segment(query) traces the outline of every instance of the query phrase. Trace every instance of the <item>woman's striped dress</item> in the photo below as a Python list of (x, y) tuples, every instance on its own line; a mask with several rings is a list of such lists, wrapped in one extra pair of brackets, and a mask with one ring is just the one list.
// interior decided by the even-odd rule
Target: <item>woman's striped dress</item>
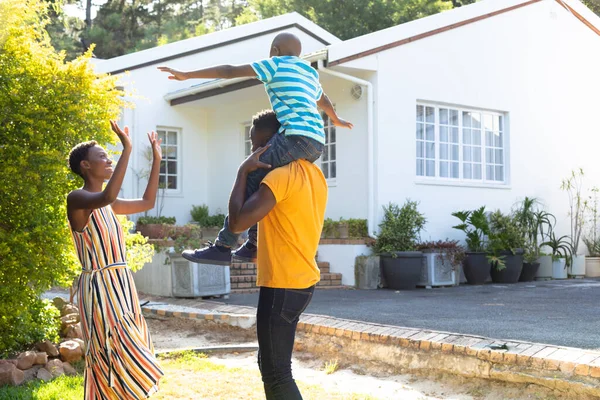
[(140, 399), (148, 397), (158, 389), (157, 384), (163, 373), (154, 355), (154, 350), (145, 320), (142, 315), (132, 274), (126, 263), (126, 249), (122, 229), (110, 205), (93, 211), (83, 232), (72, 231), (76, 248), (83, 270), (79, 280), (78, 300), (83, 334), (86, 344), (85, 399)]

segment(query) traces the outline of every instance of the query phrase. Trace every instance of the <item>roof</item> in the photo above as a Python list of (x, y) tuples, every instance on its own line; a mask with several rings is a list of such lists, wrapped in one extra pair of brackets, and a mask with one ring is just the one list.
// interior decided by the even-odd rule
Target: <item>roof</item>
[(295, 12), (251, 23), (230, 28), (148, 49), (105, 60), (97, 60), (96, 69), (100, 72), (115, 74), (164, 62), (170, 60), (206, 51), (215, 48), (292, 28), (296, 28), (315, 38), (325, 46), (341, 42), (341, 40), (316, 24)]
[(409, 22), (332, 45), (329, 49), (329, 65), (333, 66), (364, 57), (402, 45), (409, 43), (479, 21), (489, 18), (543, 1), (555, 1), (570, 12), (598, 35), (600, 35), (600, 18), (578, 0), (485, 0)]

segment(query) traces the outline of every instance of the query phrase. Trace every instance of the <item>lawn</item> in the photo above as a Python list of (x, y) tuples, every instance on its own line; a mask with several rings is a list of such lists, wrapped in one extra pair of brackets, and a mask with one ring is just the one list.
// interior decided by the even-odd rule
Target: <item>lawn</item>
[[(262, 383), (258, 369), (232, 368), (217, 364), (204, 355), (190, 352), (180, 352), (160, 357), (162, 366), (166, 374), (160, 382), (160, 391), (151, 399), (191, 399), (198, 400), (203, 399), (209, 400), (227, 399), (264, 400)], [(47, 383), (33, 382), (18, 388), (0, 387), (0, 400), (79, 400), (83, 399), (83, 380), (82, 376), (72, 377), (63, 376)], [(361, 394), (342, 394), (329, 392), (319, 386), (298, 381), (298, 385), (305, 399), (358, 400), (376, 400), (376, 398)]]

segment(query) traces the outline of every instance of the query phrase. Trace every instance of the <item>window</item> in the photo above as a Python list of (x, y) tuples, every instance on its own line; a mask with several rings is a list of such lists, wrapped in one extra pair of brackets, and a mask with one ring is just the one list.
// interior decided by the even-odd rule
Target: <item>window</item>
[(322, 157), (321, 158), (321, 168), (326, 179), (333, 180), (337, 177), (336, 164), (336, 128), (325, 113), (322, 114), (324, 124), (325, 140), (325, 144)]
[(416, 104), (416, 172), (417, 176), (429, 178), (440, 178), (452, 180), (471, 182), (506, 183), (505, 161), (505, 130), (504, 116), (498, 113), (463, 109), (436, 105)]
[(249, 125), (244, 125), (244, 157), (246, 158), (252, 153), (251, 148), (252, 150), (252, 146), (250, 138), (250, 134), (251, 124), (247, 124)]
[(174, 190), (180, 190), (180, 183), (178, 179), (179, 173), (179, 154), (180, 130), (173, 128), (157, 128), (158, 138), (163, 140), (161, 145), (163, 157), (161, 162), (159, 180), (159, 187)]

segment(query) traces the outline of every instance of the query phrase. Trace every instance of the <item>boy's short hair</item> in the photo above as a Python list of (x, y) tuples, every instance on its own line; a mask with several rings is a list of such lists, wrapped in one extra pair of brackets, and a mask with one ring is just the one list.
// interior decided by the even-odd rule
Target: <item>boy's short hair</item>
[(70, 151), (69, 156), (69, 166), (72, 172), (82, 177), (81, 169), (80, 165), (81, 161), (86, 160), (90, 148), (95, 147), (98, 143), (94, 140), (84, 142), (77, 145)]
[(269, 109), (270, 110), (264, 110), (254, 115), (252, 119), (252, 124), (256, 130), (260, 130), (269, 133), (276, 133), (279, 129), (281, 125), (274, 111)]

